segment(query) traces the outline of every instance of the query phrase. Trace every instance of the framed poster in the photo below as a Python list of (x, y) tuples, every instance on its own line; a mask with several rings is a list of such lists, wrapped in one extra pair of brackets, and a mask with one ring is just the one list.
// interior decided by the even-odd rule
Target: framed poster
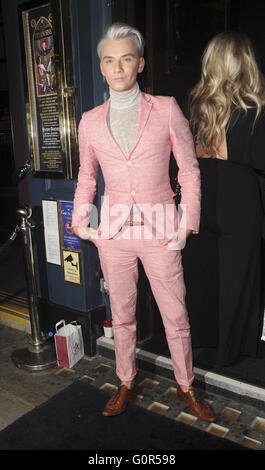
[(34, 175), (46, 177), (65, 178), (69, 179), (77, 177), (78, 165), (78, 146), (75, 113), (73, 72), (72, 63), (71, 36), (69, 5), (69, 0), (52, 0), (46, 2), (30, 2), (20, 6), (24, 41), (23, 55), (24, 63), (27, 124), (31, 162), (31, 169)]
[(80, 244), (80, 238), (74, 234), (72, 227), (72, 221), (73, 201), (60, 201), (60, 217), (61, 229), (61, 233), (62, 247), (79, 251), (81, 247)]
[(42, 200), (43, 219), (44, 229), (45, 248), (46, 254), (46, 259), (47, 263), (53, 263), (51, 264), (61, 265), (61, 257), (60, 236), (59, 232), (58, 211), (58, 204), (56, 200)]

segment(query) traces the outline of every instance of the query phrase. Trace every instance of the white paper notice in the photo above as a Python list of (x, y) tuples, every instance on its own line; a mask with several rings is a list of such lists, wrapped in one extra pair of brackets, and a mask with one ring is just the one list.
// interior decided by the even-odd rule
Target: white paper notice
[(57, 201), (53, 201), (43, 200), (42, 203), (43, 210), (44, 230), (45, 241), (46, 255), (47, 262), (50, 263), (61, 265), (60, 239), (59, 233), (58, 214), (57, 205)]

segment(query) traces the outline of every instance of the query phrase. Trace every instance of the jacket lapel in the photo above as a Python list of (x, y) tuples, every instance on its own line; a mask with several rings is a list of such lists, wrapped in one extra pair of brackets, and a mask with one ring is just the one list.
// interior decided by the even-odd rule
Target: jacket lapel
[(124, 155), (121, 149), (113, 137), (108, 126), (107, 117), (108, 119), (108, 114), (110, 103), (110, 99), (109, 99), (104, 103), (103, 108), (103, 116), (104, 129), (104, 133), (108, 141), (108, 146), (107, 144), (108, 151), (114, 155), (120, 155), (124, 159)]
[(140, 92), (139, 101), (139, 109), (138, 124), (137, 126), (135, 138), (129, 156), (129, 158), (134, 151), (140, 140), (145, 127), (147, 122), (152, 108), (151, 97), (142, 92)]

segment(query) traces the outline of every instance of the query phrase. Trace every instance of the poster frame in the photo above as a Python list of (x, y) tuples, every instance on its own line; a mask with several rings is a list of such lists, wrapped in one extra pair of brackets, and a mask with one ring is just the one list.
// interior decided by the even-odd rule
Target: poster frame
[[(75, 179), (78, 173), (79, 163), (78, 141), (77, 136), (75, 101), (75, 91), (73, 67), (72, 42), (70, 15), (70, 0), (38, 0), (19, 5), (19, 15), (22, 50), (22, 61), (24, 82), (27, 130), (30, 156), (31, 171), (34, 177), (69, 179)], [(53, 55), (56, 85), (56, 103), (58, 111), (58, 125), (59, 131), (60, 147), (55, 153), (59, 158), (43, 159), (39, 142), (44, 141), (40, 131), (44, 126), (40, 124), (41, 118), (38, 111), (39, 96), (37, 96), (36, 70), (36, 62), (32, 45), (32, 34), (28, 20), (30, 12), (34, 11), (37, 19), (39, 14), (44, 7), (50, 8), (50, 15), (48, 19), (52, 25)]]

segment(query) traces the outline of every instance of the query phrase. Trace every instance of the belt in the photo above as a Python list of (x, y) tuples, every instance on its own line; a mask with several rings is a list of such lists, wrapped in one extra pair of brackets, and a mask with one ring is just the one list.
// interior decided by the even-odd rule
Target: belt
[(132, 226), (139, 226), (144, 225), (144, 222), (142, 221), (138, 221), (128, 220), (130, 221), (126, 221), (125, 224), (125, 225)]

